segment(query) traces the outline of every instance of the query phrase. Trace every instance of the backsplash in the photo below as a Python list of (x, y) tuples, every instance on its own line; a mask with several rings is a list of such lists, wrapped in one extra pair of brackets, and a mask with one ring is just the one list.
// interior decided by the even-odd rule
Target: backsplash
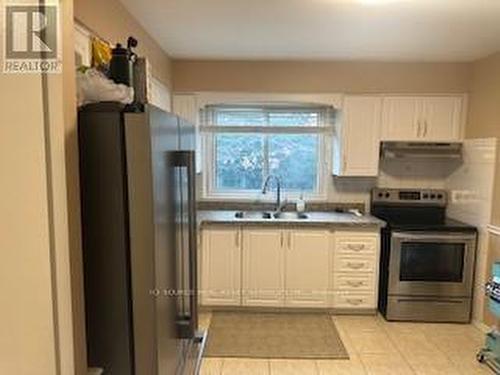
[(363, 204), (368, 212), (370, 201), (370, 190), (375, 187), (400, 188), (422, 188), (445, 189), (447, 179), (460, 165), (459, 163), (447, 161), (443, 162), (429, 161), (381, 161), (379, 176), (376, 178), (356, 178), (340, 177), (342, 178), (331, 177), (332, 181), (329, 187), (328, 196), (328, 201), (335, 202), (354, 202)]
[(473, 320), (482, 321), (484, 306), (484, 286), (488, 263), (488, 239), (487, 226), (490, 222), (492, 214), (493, 192), (498, 146), (496, 138), (464, 140), (463, 164), (447, 179), (445, 187), (450, 191), (450, 198), (447, 212), (449, 216), (475, 226), (478, 228), (478, 238), (476, 262), (473, 309)]
[[(275, 209), (275, 203), (271, 202), (248, 202), (226, 201), (199, 201), (196, 207), (200, 210), (236, 210), (240, 211), (251, 210), (257, 210), (270, 211)], [(318, 202), (308, 202), (306, 205), (306, 211), (323, 212), (339, 211), (343, 212), (352, 209), (357, 209), (363, 212), (364, 210), (364, 204), (360, 203)], [(287, 203), (282, 210), (286, 211), (295, 211), (295, 203)]]
[[(327, 187), (327, 200), (323, 202), (308, 202), (307, 209), (318, 211), (330, 211), (336, 208), (356, 208), (361, 209), (365, 212), (369, 211), (371, 189), (375, 187), (402, 188), (424, 188), (445, 189), (447, 179), (460, 167), (460, 163), (447, 161), (443, 162), (429, 161), (381, 161), (379, 177), (339, 177), (329, 176)], [(210, 207), (201, 209), (235, 209), (242, 210), (252, 208), (265, 209), (273, 208), (273, 202), (259, 202), (257, 196), (252, 199), (245, 201), (227, 201), (199, 200), (199, 207)], [(201, 176), (199, 176), (198, 186), (202, 186)], [(286, 199), (286, 189), (283, 195)]]

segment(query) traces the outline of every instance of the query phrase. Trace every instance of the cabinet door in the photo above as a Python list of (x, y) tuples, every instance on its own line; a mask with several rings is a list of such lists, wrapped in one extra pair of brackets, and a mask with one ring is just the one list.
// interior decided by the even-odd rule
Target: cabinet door
[(277, 229), (257, 228), (243, 228), (243, 257), (242, 294), (243, 305), (248, 306), (271, 306), (278, 307), (284, 305), (284, 242), (283, 231)]
[(400, 97), (394, 96), (392, 97), (384, 97), (383, 101), (382, 120), (382, 140), (402, 140), (400, 141), (416, 140), (420, 139), (420, 135), (422, 131), (420, 120), (422, 108), (422, 102), (420, 98), (414, 97), (408, 97), (402, 96)]
[(195, 145), (196, 153), (195, 155), (196, 159), (196, 173), (201, 173), (202, 169), (202, 161), (201, 157), (202, 153), (201, 146), (202, 142), (201, 141), (200, 131), (199, 110), (198, 105), (197, 98), (195, 94), (175, 94), (172, 101), (173, 107), (173, 112), (180, 117), (188, 121), (195, 126), (195, 139), (196, 147)]
[(289, 231), (285, 232), (286, 244), (286, 268), (285, 272), (286, 276), (286, 306), (293, 307), (328, 307), (329, 303), (329, 287), (330, 243), (330, 231), (321, 229), (301, 229), (296, 231)]
[(374, 96), (346, 96), (344, 100), (342, 122), (342, 172), (338, 175), (347, 176), (378, 176), (380, 132), (381, 120), (382, 98)]
[(431, 141), (457, 141), (461, 139), (462, 119), (462, 97), (450, 96), (452, 97), (433, 97), (425, 98), (423, 102), (424, 113), (423, 118), (423, 139)]
[(201, 299), (201, 305), (223, 305), (236, 306), (241, 304), (241, 298), (240, 294), (241, 288), (241, 232), (239, 228), (231, 227), (220, 227), (203, 229), (202, 236)]

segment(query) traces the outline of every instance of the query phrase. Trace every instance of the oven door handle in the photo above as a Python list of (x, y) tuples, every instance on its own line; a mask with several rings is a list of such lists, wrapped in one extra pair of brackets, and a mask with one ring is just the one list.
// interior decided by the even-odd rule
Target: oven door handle
[(476, 234), (456, 234), (452, 233), (448, 234), (439, 233), (441, 234), (424, 233), (400, 232), (396, 231), (392, 233), (392, 237), (405, 240), (426, 240), (424, 241), (441, 240), (448, 241), (452, 240), (465, 241), (472, 240), (476, 239)]

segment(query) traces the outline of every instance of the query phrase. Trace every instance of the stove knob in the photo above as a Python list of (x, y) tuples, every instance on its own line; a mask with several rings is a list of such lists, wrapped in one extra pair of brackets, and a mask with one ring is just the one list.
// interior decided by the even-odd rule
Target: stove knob
[(443, 195), (442, 194), (438, 194), (437, 197), (437, 198), (441, 200), (442, 198), (443, 200)]
[(386, 192), (388, 193), (385, 193), (385, 197), (388, 198), (390, 197), (390, 193)]
[(431, 194), (430, 198), (433, 199), (437, 198), (436, 197), (436, 195), (435, 194)]
[(381, 193), (378, 193), (378, 197), (381, 198), (383, 197), (383, 193), (379, 192)]
[(423, 199), (428, 199), (429, 197), (429, 195), (427, 194), (423, 194)]

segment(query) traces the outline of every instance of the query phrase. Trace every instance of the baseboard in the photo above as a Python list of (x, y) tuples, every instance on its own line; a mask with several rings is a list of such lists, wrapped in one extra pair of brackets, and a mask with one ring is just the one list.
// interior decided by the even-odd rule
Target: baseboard
[(482, 332), (486, 334), (487, 333), (490, 331), (491, 331), (491, 327), (490, 327), (482, 322), (477, 320), (472, 320), (472, 325), (473, 325)]
[(311, 308), (289, 307), (267, 307), (245, 306), (208, 306), (206, 305), (199, 308), (199, 313), (208, 312), (237, 312), (270, 313), (277, 313), (281, 312), (288, 313), (325, 313), (335, 315), (377, 315), (377, 309), (367, 308), (362, 309), (348, 308)]

